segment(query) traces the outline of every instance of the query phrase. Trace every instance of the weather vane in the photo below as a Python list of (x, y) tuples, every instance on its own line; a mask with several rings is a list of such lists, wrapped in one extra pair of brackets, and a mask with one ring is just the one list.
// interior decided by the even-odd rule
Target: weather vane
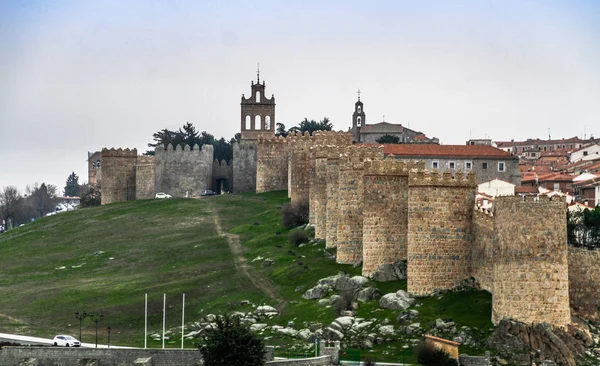
[(360, 94), (361, 92), (359, 88), (357, 92), (358, 96), (358, 100), (360, 101)]

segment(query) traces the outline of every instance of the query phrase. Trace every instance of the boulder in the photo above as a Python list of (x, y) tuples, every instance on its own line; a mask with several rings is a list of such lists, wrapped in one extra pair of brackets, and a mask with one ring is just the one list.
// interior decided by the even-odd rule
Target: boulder
[(396, 261), (391, 264), (385, 264), (381, 266), (371, 275), (371, 279), (380, 282), (393, 281), (407, 278), (407, 266), (406, 261)]
[(378, 328), (379, 333), (383, 334), (384, 335), (393, 335), (394, 333), (394, 329), (393, 325), (386, 325)]
[(337, 323), (338, 324), (343, 328), (341, 329), (346, 329), (351, 328), (353, 323), (354, 323), (354, 318), (350, 316), (342, 316), (344, 317), (339, 317), (335, 319), (333, 323)]
[(302, 296), (302, 298), (307, 299), (320, 299), (324, 297), (328, 294), (330, 290), (330, 286), (326, 285), (318, 285), (306, 291)]
[(383, 296), (380, 300), (380, 307), (382, 308), (396, 310), (405, 310), (413, 304), (415, 300), (406, 292), (402, 290), (400, 290), (395, 293), (390, 293)]
[(266, 305), (262, 305), (264, 306), (259, 306), (255, 309), (255, 313), (259, 315), (267, 316), (271, 316), (278, 313), (276, 309), (273, 307)]
[(327, 327), (323, 332), (323, 337), (324, 339), (335, 340), (341, 340), (344, 338), (344, 334), (338, 330)]
[(381, 297), (381, 292), (376, 288), (372, 287), (368, 287), (362, 289), (357, 292), (356, 296), (356, 300), (363, 302), (367, 302)]
[(256, 331), (260, 331), (265, 329), (269, 325), (265, 324), (262, 324), (256, 323), (251, 325), (250, 326), (250, 330)]

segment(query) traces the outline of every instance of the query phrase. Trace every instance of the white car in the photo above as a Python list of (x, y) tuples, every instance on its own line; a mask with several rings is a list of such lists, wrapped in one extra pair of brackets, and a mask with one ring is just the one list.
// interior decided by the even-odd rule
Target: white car
[(159, 193), (156, 193), (155, 197), (156, 199), (171, 198), (172, 196), (168, 194), (161, 192), (157, 192)]
[(81, 345), (80, 341), (69, 335), (56, 335), (53, 340), (53, 344), (54, 346), (75, 347), (80, 347)]

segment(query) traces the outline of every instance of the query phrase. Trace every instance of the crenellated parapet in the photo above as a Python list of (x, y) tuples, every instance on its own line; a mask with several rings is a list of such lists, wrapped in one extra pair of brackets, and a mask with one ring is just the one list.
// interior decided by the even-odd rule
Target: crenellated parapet
[(178, 144), (174, 147), (170, 142), (166, 147), (159, 147), (155, 148), (155, 156), (166, 156), (179, 153), (210, 154), (214, 153), (214, 147), (210, 144), (203, 144), (201, 148), (197, 143), (192, 147), (189, 145), (183, 145)]
[(102, 158), (110, 157), (129, 158), (137, 158), (137, 149), (133, 149), (125, 148), (127, 149), (117, 148), (119, 149), (113, 148), (102, 148)]
[(425, 168), (425, 163), (421, 161), (404, 161), (395, 159), (393, 155), (389, 155), (383, 159), (373, 160), (366, 161), (364, 167), (366, 175), (407, 175), (411, 172), (423, 171)]
[(442, 187), (455, 187), (476, 188), (476, 181), (475, 174), (471, 172), (468, 173), (459, 171), (457, 172), (445, 171), (440, 172), (436, 171), (428, 171), (424, 170), (419, 170), (410, 175), (409, 180), (409, 184), (414, 187), (433, 187), (437, 186)]
[(163, 192), (171, 195), (175, 197), (188, 197), (199, 196), (202, 190), (209, 189), (212, 185), (212, 179), (214, 156), (214, 147), (209, 144), (205, 144), (201, 147), (196, 144), (192, 147), (188, 145), (175, 145), (167, 144), (166, 149), (158, 146), (155, 150), (156, 167), (155, 168), (155, 188), (157, 192)]

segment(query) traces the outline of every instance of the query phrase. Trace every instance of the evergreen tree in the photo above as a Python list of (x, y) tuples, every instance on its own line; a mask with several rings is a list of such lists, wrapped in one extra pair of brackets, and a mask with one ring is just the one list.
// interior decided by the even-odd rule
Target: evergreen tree
[(80, 194), (80, 186), (78, 180), (79, 179), (77, 175), (73, 172), (69, 175), (69, 176), (66, 182), (66, 186), (64, 188), (64, 192), (65, 196), (79, 196)]
[(394, 135), (385, 134), (377, 139), (376, 140), (377, 143), (384, 144), (398, 144), (400, 143), (400, 139), (398, 136)]
[(242, 366), (260, 366), (265, 364), (265, 348), (262, 340), (253, 333), (247, 325), (242, 324), (238, 316), (218, 316), (214, 327), (205, 329), (201, 336), (201, 340), (197, 345), (201, 353), (205, 366), (229, 366), (233, 365)]

